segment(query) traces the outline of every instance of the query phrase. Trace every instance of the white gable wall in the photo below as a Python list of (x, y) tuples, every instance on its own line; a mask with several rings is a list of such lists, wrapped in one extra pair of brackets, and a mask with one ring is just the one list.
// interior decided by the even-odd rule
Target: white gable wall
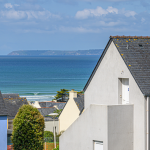
[(74, 98), (78, 97), (77, 96), (77, 92), (74, 91), (74, 90), (70, 90), (72, 91), (69, 91), (69, 99), (62, 112), (59, 117), (60, 129), (59, 128), (60, 132), (62, 131), (66, 131), (69, 126), (79, 117), (79, 113), (80, 113), (79, 109), (76, 104), (74, 100)]
[(118, 78), (129, 78), (129, 102), (130, 104), (134, 104), (134, 150), (144, 150), (146, 145), (145, 140), (146, 131), (145, 124), (145, 120), (146, 116), (145, 111), (145, 99), (142, 93), (134, 79), (123, 60), (120, 55), (113, 42), (112, 42), (109, 47), (95, 74), (85, 92), (85, 109), (87, 109), (90, 105), (91, 104), (98, 104), (115, 105), (119, 103), (118, 100)]

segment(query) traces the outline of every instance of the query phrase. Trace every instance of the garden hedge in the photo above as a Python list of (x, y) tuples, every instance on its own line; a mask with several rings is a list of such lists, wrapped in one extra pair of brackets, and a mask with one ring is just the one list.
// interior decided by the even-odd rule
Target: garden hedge
[(33, 107), (29, 105), (23, 105), (19, 110), (13, 121), (13, 128), (12, 137), (13, 149), (16, 150), (43, 150), (44, 136), (44, 118), (38, 110), (38, 109)]

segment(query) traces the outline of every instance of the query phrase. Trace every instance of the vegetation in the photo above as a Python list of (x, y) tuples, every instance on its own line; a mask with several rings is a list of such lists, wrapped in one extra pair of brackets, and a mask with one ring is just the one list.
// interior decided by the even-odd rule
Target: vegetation
[(59, 100), (59, 99), (63, 100), (63, 95), (66, 95), (64, 96), (69, 97), (69, 92), (68, 91), (70, 90), (64, 89), (59, 90), (61, 91), (57, 91), (57, 93), (54, 99), (52, 100)]
[(13, 51), (7, 55), (11, 55), (24, 56), (42, 56), (55, 55), (59, 55), (63, 56), (70, 55), (101, 55), (103, 51), (103, 49), (91, 49), (89, 50), (76, 50), (74, 51), (70, 50), (72, 51), (68, 51), (56, 50), (58, 51), (54, 50), (23, 50)]
[(47, 137), (53, 137), (53, 135), (54, 137), (53, 132), (49, 131), (44, 131), (44, 138)]
[(58, 134), (56, 134), (56, 137), (60, 137), (65, 131), (62, 131)]
[(43, 117), (38, 110), (38, 109), (33, 107), (29, 105), (23, 105), (19, 110), (13, 121), (13, 130), (12, 137), (13, 149), (16, 150), (43, 150), (44, 136), (44, 119)]
[(63, 109), (59, 109), (61, 110), (57, 109), (52, 112), (57, 113), (59, 114), (57, 116), (58, 118)]
[(77, 94), (84, 94), (84, 91), (79, 91), (81, 92), (77, 92)]
[(44, 138), (45, 142), (49, 142), (49, 143), (54, 141), (54, 137), (53, 132), (49, 131), (44, 131)]
[(59, 144), (57, 147), (52, 150), (59, 150)]

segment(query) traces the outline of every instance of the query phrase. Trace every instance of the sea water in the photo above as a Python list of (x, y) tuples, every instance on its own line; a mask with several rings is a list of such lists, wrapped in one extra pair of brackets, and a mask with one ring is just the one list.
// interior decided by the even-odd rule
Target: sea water
[(17, 56), (19, 57), (11, 56), (0, 56), (0, 89), (2, 93), (18, 93), (21, 97), (25, 97), (30, 101), (51, 101), (59, 90), (62, 89), (67, 89), (69, 90), (74, 89), (77, 91), (81, 91), (84, 87), (94, 68), (100, 56), (59, 56), (37, 57), (27, 57)]

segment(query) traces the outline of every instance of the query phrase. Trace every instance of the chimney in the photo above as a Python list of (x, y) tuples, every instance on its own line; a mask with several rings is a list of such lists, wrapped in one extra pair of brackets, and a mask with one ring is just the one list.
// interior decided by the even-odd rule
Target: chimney
[(32, 105), (37, 108), (41, 108), (40, 104), (39, 106), (39, 101), (34, 101), (36, 102)]
[(75, 98), (77, 98), (77, 91), (73, 91), (75, 90), (73, 88), (70, 92), (69, 90), (69, 100)]

